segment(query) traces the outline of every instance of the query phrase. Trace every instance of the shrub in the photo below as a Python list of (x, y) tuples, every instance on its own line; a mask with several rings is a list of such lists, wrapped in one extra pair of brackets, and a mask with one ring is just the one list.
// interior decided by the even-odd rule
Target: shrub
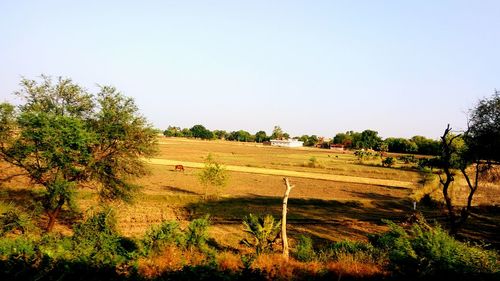
[(147, 255), (151, 252), (157, 252), (163, 248), (168, 245), (177, 245), (177, 246), (185, 244), (185, 237), (183, 233), (180, 229), (178, 223), (174, 221), (163, 221), (160, 225), (152, 226), (145, 234), (141, 242), (143, 249), (143, 254)]
[(392, 167), (395, 163), (395, 161), (393, 157), (386, 157), (386, 158), (382, 160), (382, 166)]
[(127, 251), (122, 244), (127, 241), (121, 238), (116, 229), (116, 222), (114, 212), (110, 209), (105, 209), (95, 213), (91, 213), (88, 218), (74, 227), (74, 234), (72, 238), (73, 242), (75, 256), (79, 261), (98, 264), (114, 265), (125, 261), (127, 257)]
[(241, 242), (245, 245), (255, 247), (257, 254), (270, 251), (272, 250), (272, 246), (277, 239), (281, 229), (281, 220), (276, 221), (272, 215), (258, 216), (252, 215), (254, 214), (250, 214), (246, 217), (243, 220), (244, 231), (252, 236), (250, 239), (246, 238)]
[(305, 166), (313, 168), (322, 168), (325, 166), (321, 163), (320, 163), (318, 159), (314, 156), (313, 156), (309, 158), (309, 160)]
[(307, 262), (312, 261), (315, 257), (315, 253), (314, 251), (312, 239), (308, 236), (300, 235), (298, 238), (296, 252), (296, 256), (299, 261)]
[(7, 211), (0, 216), (0, 237), (10, 232), (18, 232), (22, 234), (35, 229), (35, 227), (32, 222), (30, 216), (16, 208), (10, 207)]
[(375, 263), (377, 260), (381, 262), (380, 256), (380, 252), (376, 249), (369, 243), (362, 242), (358, 241), (353, 241), (345, 240), (343, 241), (335, 242), (329, 245), (325, 250), (321, 251), (319, 256), (321, 260), (326, 262), (332, 260), (336, 261), (343, 260), (353, 260), (360, 263), (365, 262)]
[(497, 261), (499, 257), (496, 252), (483, 249), (480, 247), (457, 241), (445, 231), (439, 227), (431, 227), (423, 221), (418, 221), (406, 229), (391, 222), (387, 222), (390, 228), (389, 232), (376, 236), (372, 237), (373, 244), (387, 251), (391, 269), (398, 274), (410, 276), (470, 276), (485, 275), (499, 273), (500, 267)]
[(23, 234), (22, 236), (18, 236), (14, 238), (0, 238), (0, 257), (8, 259), (16, 259), (27, 260), (35, 256), (36, 250), (36, 241), (32, 238)]
[(209, 221), (209, 217), (208, 215), (203, 218), (195, 219), (191, 221), (187, 228), (186, 233), (186, 242), (187, 246), (194, 247), (204, 250), (206, 248), (206, 244), (209, 237), (208, 232), (208, 227), (210, 223)]
[(51, 260), (55, 261), (64, 260), (70, 260), (75, 258), (73, 251), (73, 242), (71, 237), (66, 237), (60, 234), (56, 233), (48, 233), (43, 235), (38, 243), (38, 249), (43, 256), (47, 257)]

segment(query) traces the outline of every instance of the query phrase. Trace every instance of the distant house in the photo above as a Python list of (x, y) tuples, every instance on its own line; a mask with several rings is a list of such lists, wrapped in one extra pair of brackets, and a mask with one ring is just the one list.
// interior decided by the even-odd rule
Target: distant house
[(340, 144), (331, 144), (330, 147), (330, 149), (338, 151), (344, 151), (344, 145)]
[(303, 142), (296, 139), (283, 140), (279, 140), (275, 139), (276, 140), (271, 140), (271, 146), (288, 147), (301, 147), (303, 146)]

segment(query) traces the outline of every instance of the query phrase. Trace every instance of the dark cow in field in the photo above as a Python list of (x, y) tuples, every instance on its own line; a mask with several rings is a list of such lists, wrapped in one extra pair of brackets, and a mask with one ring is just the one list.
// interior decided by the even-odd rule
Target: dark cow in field
[(180, 171), (184, 172), (184, 166), (182, 165), (175, 165), (175, 171)]

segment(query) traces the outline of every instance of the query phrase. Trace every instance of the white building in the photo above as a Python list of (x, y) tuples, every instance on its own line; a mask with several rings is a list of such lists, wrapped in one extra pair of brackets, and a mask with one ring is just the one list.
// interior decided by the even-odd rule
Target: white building
[(301, 147), (303, 146), (303, 142), (296, 139), (291, 139), (287, 140), (271, 140), (271, 146), (288, 147)]

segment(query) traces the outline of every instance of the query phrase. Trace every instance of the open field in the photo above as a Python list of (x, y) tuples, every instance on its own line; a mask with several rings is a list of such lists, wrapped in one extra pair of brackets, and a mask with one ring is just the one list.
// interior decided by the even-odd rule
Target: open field
[[(290, 195), (289, 208), (289, 231), (292, 239), (300, 233), (309, 235), (318, 241), (335, 241), (345, 239), (366, 239), (366, 234), (383, 231), (385, 226), (380, 219), (400, 220), (412, 212), (412, 196), (419, 187), (418, 181), (421, 176), (417, 171), (404, 167), (389, 168), (377, 166), (376, 160), (362, 165), (351, 153), (338, 153), (328, 150), (304, 148), (296, 149), (268, 147), (255, 144), (218, 141), (203, 141), (172, 138), (161, 138), (159, 146), (161, 152), (148, 165), (151, 169), (151, 174), (136, 181), (145, 188), (132, 205), (116, 204), (120, 231), (127, 236), (140, 236), (152, 225), (167, 219), (175, 219), (184, 223), (207, 213), (211, 215), (213, 226), (210, 232), (220, 247), (242, 251), (248, 250), (238, 243), (244, 236), (240, 220), (249, 213), (270, 213), (276, 216), (281, 215), (281, 197), (284, 191), (282, 177), (287, 176), (295, 186)], [(204, 189), (198, 180), (198, 173), (208, 153), (212, 153), (216, 159), (225, 165), (231, 178), (223, 191), (221, 200), (202, 201)], [(3, 202), (13, 201), (25, 206), (30, 206), (24, 201), (27, 194), (25, 187), (29, 184), (23, 177), (4, 182), (0, 196)], [(487, 225), (485, 233), (467, 232), (468, 237), (488, 240), (493, 243), (498, 243), (494, 233), (500, 231), (498, 217), (492, 217), (487, 213), (471, 218), (470, 226)], [(475, 200), (476, 204), (500, 205), (499, 186), (492, 186), (479, 190)], [(83, 211), (98, 204), (93, 190), (84, 189), (78, 196), (78, 204)], [(453, 195), (458, 201), (463, 199), (464, 183), (457, 182), (453, 188)], [(428, 215), (442, 221), (442, 214), (439, 210), (420, 207)], [(311, 157), (315, 157), (320, 165), (314, 168), (306, 165)], [(65, 232), (70, 231), (64, 220), (56, 229)], [(183, 164), (187, 169), (183, 172), (173, 171), (176, 164)], [(435, 179), (426, 189), (432, 190), (437, 184)], [(3, 167), (4, 174), (15, 172)], [(441, 195), (437, 191), (436, 198)]]

